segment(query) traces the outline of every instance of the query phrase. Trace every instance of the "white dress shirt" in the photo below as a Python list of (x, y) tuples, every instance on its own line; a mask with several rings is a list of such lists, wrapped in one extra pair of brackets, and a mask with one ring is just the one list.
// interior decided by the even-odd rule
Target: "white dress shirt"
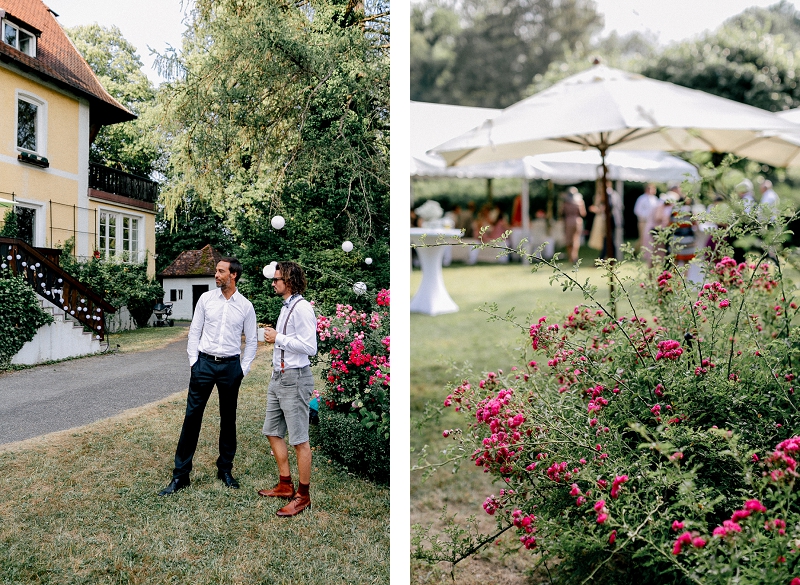
[[(277, 333), (273, 353), (273, 366), (277, 369), (281, 369), (281, 349), (284, 354), (284, 369), (301, 368), (310, 365), (309, 357), (317, 354), (317, 337), (316, 332), (317, 320), (313, 308), (309, 302), (298, 295), (289, 299), (289, 303), (284, 305), (281, 310), (276, 328)], [(286, 319), (290, 309), (296, 302), (297, 305), (289, 318), (288, 325)], [(286, 325), (286, 333), (284, 334), (284, 325)]]
[(213, 356), (224, 357), (241, 354), (241, 337), (243, 332), (246, 339), (245, 349), (240, 361), (243, 373), (247, 375), (256, 353), (257, 343), (257, 319), (252, 303), (237, 291), (227, 300), (220, 289), (215, 289), (202, 294), (196, 305), (190, 329), (187, 348), (190, 366), (197, 362), (199, 351)]

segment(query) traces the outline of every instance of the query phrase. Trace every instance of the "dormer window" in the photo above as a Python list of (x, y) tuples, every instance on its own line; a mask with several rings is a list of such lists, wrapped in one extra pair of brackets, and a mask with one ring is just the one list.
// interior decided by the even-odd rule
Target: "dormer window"
[(2, 41), (9, 45), (32, 57), (36, 57), (36, 36), (6, 19), (2, 19)]

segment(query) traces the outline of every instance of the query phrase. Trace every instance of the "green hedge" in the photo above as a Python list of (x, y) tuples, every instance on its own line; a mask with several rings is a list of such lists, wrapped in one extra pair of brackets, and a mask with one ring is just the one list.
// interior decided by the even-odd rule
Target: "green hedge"
[(10, 276), (4, 271), (0, 275), (0, 370), (8, 368), (13, 358), (27, 341), (31, 341), (40, 327), (53, 322), (53, 317), (44, 311), (39, 304), (37, 296), (33, 289), (19, 276)]
[(382, 436), (374, 429), (366, 429), (359, 420), (350, 417), (346, 414), (330, 410), (320, 402), (318, 435), (320, 444), (327, 455), (341, 464), (350, 471), (379, 483), (389, 484), (390, 458), (389, 439)]

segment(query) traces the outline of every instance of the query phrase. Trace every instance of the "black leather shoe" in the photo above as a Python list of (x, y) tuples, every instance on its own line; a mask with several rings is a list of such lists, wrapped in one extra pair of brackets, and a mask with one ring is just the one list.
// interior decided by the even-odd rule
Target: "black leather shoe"
[(190, 481), (187, 476), (187, 478), (173, 478), (169, 485), (158, 493), (159, 496), (165, 496), (170, 495), (187, 487), (190, 485)]
[(218, 470), (217, 478), (223, 481), (228, 488), (238, 489), (240, 486), (238, 482), (232, 475), (230, 471), (226, 471)]

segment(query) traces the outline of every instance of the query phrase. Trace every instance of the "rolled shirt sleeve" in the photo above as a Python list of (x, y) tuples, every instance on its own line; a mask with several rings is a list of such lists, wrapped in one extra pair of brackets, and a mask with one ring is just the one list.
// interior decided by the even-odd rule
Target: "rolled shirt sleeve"
[(278, 350), (282, 349), (291, 352), (308, 356), (314, 356), (317, 352), (317, 342), (316, 329), (317, 323), (316, 316), (312, 307), (308, 302), (302, 302), (295, 312), (292, 318), (297, 320), (294, 324), (294, 333), (290, 335), (281, 333), (277, 333), (274, 347)]

